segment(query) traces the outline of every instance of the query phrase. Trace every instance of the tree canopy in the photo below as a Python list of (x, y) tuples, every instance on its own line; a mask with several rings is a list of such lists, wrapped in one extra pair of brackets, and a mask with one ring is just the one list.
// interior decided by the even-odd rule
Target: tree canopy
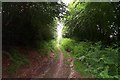
[(69, 5), (69, 12), (68, 12), (69, 14), (65, 16), (66, 20), (65, 22), (68, 29), (68, 31), (67, 35), (68, 35), (73, 38), (73, 37), (78, 40), (84, 40), (97, 41), (101, 41), (106, 43), (115, 42), (117, 41), (119, 35), (118, 33), (118, 29), (120, 29), (119, 27), (120, 23), (120, 13), (119, 9), (120, 5), (119, 3), (107, 3), (109, 2), (99, 3), (101, 2), (97, 3), (92, 2), (82, 3), (74, 2)]
[(37, 43), (38, 41), (47, 40), (54, 38), (55, 26), (56, 26), (55, 17), (56, 17), (60, 18), (59, 14), (61, 13), (61, 14), (65, 11), (64, 6), (65, 8), (64, 4), (59, 4), (56, 2), (57, 3), (47, 2), (39, 2), (41, 3), (35, 2), (16, 2), (14, 3), (10, 2), (8, 3), (4, 3), (2, 4), (3, 10), (3, 39), (3, 46), (6, 45), (33, 45)]

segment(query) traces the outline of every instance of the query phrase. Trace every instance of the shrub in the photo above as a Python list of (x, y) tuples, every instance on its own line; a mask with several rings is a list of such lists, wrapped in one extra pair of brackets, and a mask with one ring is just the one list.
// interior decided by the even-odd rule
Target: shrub
[[(62, 46), (64, 47), (67, 52), (68, 50), (66, 49), (70, 49), (71, 50), (71, 54), (74, 56), (75, 60), (75, 67), (77, 70), (78, 71), (81, 73), (82, 72), (83, 74), (86, 73), (85, 75), (87, 74), (91, 74), (91, 76), (94, 76), (100, 78), (118, 78), (118, 50), (117, 46), (116, 49), (114, 46), (110, 47), (111, 46), (105, 47), (104, 48), (103, 44), (101, 44), (101, 42), (94, 43), (94, 44), (90, 42), (78, 42), (80, 43), (73, 41), (75, 40), (68, 39), (64, 39), (63, 42)], [(81, 65), (82, 65), (82, 67), (77, 67)], [(80, 69), (81, 68), (83, 69)]]

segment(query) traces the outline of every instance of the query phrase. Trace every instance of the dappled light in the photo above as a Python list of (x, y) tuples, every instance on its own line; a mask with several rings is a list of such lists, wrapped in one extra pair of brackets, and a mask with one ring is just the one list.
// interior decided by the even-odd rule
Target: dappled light
[(66, 4), (68, 7), (68, 3), (69, 4), (74, 0), (62, 0), (62, 2)]
[[(120, 13), (119, 6), (120, 8), (120, 3), (110, 2), (106, 2), (104, 3), (100, 2), (78, 2), (79, 0), (57, 0), (59, 1), (57, 2), (3, 2), (0, 14), (2, 14), (2, 70), (2, 78), (26, 78), (30, 79), (35, 78), (66, 78), (89, 79), (112, 79), (118, 80), (120, 78), (120, 74), (117, 73), (120, 72), (119, 64), (119, 60), (120, 38), (119, 30), (120, 32)], [(81, 1), (86, 1), (84, 0), (80, 0)]]

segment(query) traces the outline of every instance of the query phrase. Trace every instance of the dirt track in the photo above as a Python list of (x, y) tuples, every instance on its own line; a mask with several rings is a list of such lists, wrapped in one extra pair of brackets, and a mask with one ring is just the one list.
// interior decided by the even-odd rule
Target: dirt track
[[(64, 58), (63, 54), (61, 49), (59, 49), (58, 57), (57, 57), (55, 61), (55, 59), (56, 53), (52, 53), (49, 57), (45, 57), (41, 58), (36, 51), (30, 50), (29, 48), (28, 52), (30, 54), (26, 57), (28, 57), (30, 61), (30, 64), (25, 66), (22, 66), (17, 70), (15, 75), (11, 76), (10, 76), (6, 73), (3, 74), (3, 77), (6, 78), (12, 77), (17, 78), (77, 78), (75, 77), (79, 78), (80, 77), (78, 73), (77, 75), (76, 73), (73, 67), (74, 67), (73, 63), (73, 59), (69, 56), (69, 60)], [(10, 64), (10, 62), (7, 62), (6, 64)], [(5, 65), (7, 67), (5, 68), (3, 64), (4, 69), (5, 69), (8, 67)], [(66, 64), (66, 60), (68, 63), (70, 64)], [(22, 50), (24, 51), (23, 48)], [(8, 59), (7, 57), (6, 59)]]
[(73, 68), (73, 60), (69, 62), (70, 64), (66, 66), (65, 67), (65, 62), (63, 54), (61, 49), (59, 49), (59, 56), (57, 62), (54, 63), (47, 69), (42, 77), (43, 78), (72, 78), (81, 77), (77, 75), (76, 74), (76, 73)]

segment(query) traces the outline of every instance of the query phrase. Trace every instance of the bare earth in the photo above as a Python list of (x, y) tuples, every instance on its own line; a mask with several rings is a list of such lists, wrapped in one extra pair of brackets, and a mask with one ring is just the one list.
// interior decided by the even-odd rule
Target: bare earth
[[(60, 48), (59, 50), (59, 55), (57, 59), (58, 60), (54, 60), (56, 53), (53, 53), (47, 57), (43, 57), (39, 56), (38, 52), (37, 52), (33, 50), (28, 50), (29, 56), (26, 56), (29, 58), (30, 62), (30, 63), (31, 64), (27, 65), (21, 67), (17, 70), (15, 75), (11, 76), (10, 76), (4, 71), (3, 72), (3, 78), (7, 78), (11, 77), (18, 78), (80, 78), (79, 72), (78, 74), (74, 69), (73, 60), (74, 59), (70, 58), (67, 60), (65, 60), (62, 52)], [(3, 58), (3, 71), (4, 69), (5, 70), (8, 66), (5, 65), (10, 64), (10, 60), (8, 63), (7, 61), (6, 63), (7, 59), (9, 60), (9, 58), (7, 58), (6, 61)], [(65, 61), (68, 61), (69, 64), (66, 64)], [(24, 52), (24, 50), (21, 51)]]
[(59, 56), (57, 62), (53, 63), (50, 67), (44, 74), (42, 77), (43, 78), (77, 78), (75, 77), (79, 78), (80, 77), (78, 73), (75, 71), (74, 71), (73, 66), (73, 62), (72, 58), (70, 62), (70, 59), (69, 62), (70, 64), (66, 66), (62, 51), (61, 50), (60, 48), (59, 50)]

